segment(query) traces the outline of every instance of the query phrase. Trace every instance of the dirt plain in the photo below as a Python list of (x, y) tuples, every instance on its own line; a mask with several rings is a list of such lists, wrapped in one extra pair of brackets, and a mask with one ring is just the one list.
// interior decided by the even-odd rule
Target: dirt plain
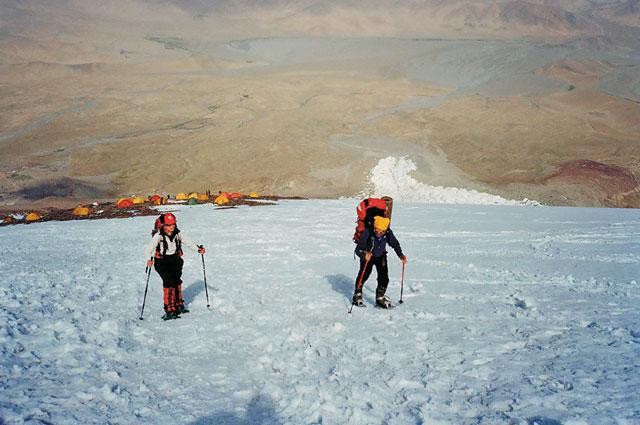
[[(209, 30), (206, 10), (196, 20), (189, 10), (174, 8), (149, 12), (143, 1), (127, 15), (115, 6), (88, 10), (67, 1), (64, 13), (5, 2), (5, 11), (22, 11), (33, 25), (9, 25), (0, 40), (0, 203), (7, 205), (56, 199), (89, 200), (136, 194), (226, 190), (312, 197), (353, 196), (365, 186), (368, 172), (385, 156), (410, 156), (418, 166), (414, 176), (424, 183), (481, 190), (514, 199), (530, 198), (545, 204), (640, 207), (639, 186), (628, 187), (640, 173), (640, 107), (635, 81), (616, 78), (640, 67), (639, 45), (615, 37), (621, 30), (616, 26), (609, 37), (616, 42), (601, 48), (602, 40), (586, 45), (554, 20), (551, 38), (513, 38), (519, 27), (509, 25), (506, 37), (496, 38), (487, 23), (503, 15), (479, 15), (485, 26), (458, 39), (460, 29), (451, 30), (448, 38), (399, 37), (393, 32), (382, 38), (370, 37), (368, 26), (359, 38), (314, 33), (299, 36), (255, 37), (277, 31), (260, 17), (260, 30)], [(522, 26), (523, 17), (516, 19), (528, 37), (536, 25)], [(574, 30), (583, 38), (584, 25)]]

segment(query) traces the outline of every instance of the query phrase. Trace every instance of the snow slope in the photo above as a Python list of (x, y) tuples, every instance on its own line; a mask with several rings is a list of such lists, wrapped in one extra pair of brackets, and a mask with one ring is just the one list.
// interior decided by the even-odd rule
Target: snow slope
[[(464, 424), (591, 425), (640, 423), (639, 210), (409, 204), (396, 202), (392, 226), (408, 257), (403, 305), (388, 311), (373, 308), (374, 278), (365, 284), (365, 307), (347, 314), (357, 266), (351, 254), (356, 201), (282, 201), (276, 206), (218, 209), (211, 205), (175, 208), (181, 230), (207, 247), (206, 268), (211, 309), (207, 310), (201, 258), (189, 250), (185, 255), (185, 297), (192, 311), (178, 320), (161, 322), (161, 283), (155, 272), (151, 276), (144, 321), (138, 321), (145, 283), (143, 250), (155, 217), (107, 220), (41, 223), (0, 228), (0, 397), (0, 423), (237, 424)], [(401, 265), (391, 253), (389, 297), (399, 299)]]

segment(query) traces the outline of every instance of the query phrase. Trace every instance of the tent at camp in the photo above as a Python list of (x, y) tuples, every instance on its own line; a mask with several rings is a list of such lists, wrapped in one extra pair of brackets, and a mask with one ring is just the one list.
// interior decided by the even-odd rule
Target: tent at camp
[(198, 199), (198, 193), (196, 192), (191, 192), (188, 196), (189, 199)]
[(234, 193), (226, 192), (221, 192), (220, 194), (221, 196), (225, 196), (228, 199), (235, 199), (243, 197), (243, 194), (239, 192), (232, 192)]
[(220, 194), (214, 201), (214, 203), (217, 205), (223, 205), (229, 203), (229, 201), (228, 197), (223, 194)]
[(37, 221), (41, 219), (41, 217), (38, 213), (34, 212), (28, 213), (25, 219), (28, 222), (32, 222)]
[(177, 194), (175, 199), (178, 200), (188, 200), (189, 198), (190, 197), (186, 194), (181, 192)]
[(250, 193), (249, 196), (251, 198), (258, 198), (259, 196), (257, 192), (254, 191)]
[(132, 200), (133, 204), (140, 205), (138, 204), (143, 204), (148, 201), (143, 197), (134, 197)]
[(187, 202), (187, 205), (196, 205), (198, 204), (198, 200), (195, 198), (189, 198)]
[(10, 216), (5, 216), (2, 221), (2, 224), (10, 224), (14, 222), (14, 219)]
[(86, 206), (79, 205), (72, 210), (72, 214), (75, 216), (80, 217), (84, 217), (89, 216), (90, 212), (89, 208), (85, 207)]
[(159, 195), (153, 195), (149, 197), (149, 202), (154, 205), (162, 205), (166, 202), (164, 198)]
[(133, 200), (130, 198), (122, 198), (117, 201), (116, 206), (119, 208), (129, 208), (134, 206)]
[(200, 202), (205, 202), (209, 201), (209, 197), (208, 195), (204, 193), (200, 193), (199, 195), (198, 193), (197, 200)]

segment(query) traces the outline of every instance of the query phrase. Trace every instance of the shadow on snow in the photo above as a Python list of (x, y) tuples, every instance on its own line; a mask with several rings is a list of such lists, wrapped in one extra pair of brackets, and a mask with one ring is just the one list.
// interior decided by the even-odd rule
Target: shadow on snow
[(343, 295), (347, 298), (348, 302), (351, 303), (355, 287), (354, 279), (350, 277), (343, 274), (337, 274), (335, 275), (328, 275), (324, 276), (331, 286), (333, 290)]
[(253, 398), (248, 405), (246, 413), (244, 417), (240, 417), (234, 413), (230, 412), (223, 412), (200, 418), (189, 424), (190, 425), (279, 425), (283, 423), (277, 416), (273, 403), (270, 397), (262, 395), (258, 395)]
[[(186, 305), (191, 304), (200, 293), (204, 291), (204, 280), (200, 280), (193, 283), (184, 289), (182, 294), (183, 296), (183, 300)], [(208, 285), (208, 291), (211, 292), (212, 288)]]

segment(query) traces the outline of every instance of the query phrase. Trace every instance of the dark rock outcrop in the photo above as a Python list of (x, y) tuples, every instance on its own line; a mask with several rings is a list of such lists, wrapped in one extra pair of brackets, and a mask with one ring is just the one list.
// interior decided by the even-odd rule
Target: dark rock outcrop
[(626, 168), (615, 165), (610, 165), (595, 161), (583, 159), (568, 161), (561, 164), (556, 172), (544, 179), (544, 185), (563, 188), (569, 193), (579, 192), (592, 198), (596, 204), (612, 207), (640, 207), (640, 179)]

